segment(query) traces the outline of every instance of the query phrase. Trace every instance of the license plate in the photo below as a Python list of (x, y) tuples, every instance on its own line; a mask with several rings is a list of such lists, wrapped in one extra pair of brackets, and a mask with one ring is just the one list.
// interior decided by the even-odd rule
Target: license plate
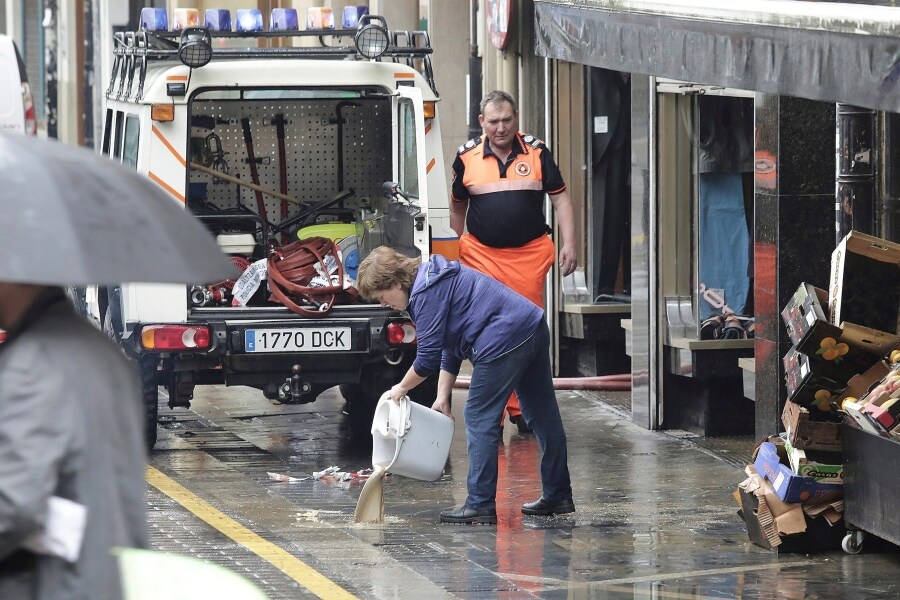
[(245, 330), (245, 348), (247, 352), (299, 352), (351, 350), (351, 328), (347, 327), (337, 328), (270, 329), (251, 329)]

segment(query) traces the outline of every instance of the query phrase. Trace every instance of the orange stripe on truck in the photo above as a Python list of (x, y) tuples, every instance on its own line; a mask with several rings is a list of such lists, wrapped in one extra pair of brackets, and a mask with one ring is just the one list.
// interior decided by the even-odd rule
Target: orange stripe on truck
[(396, 79), (414, 79), (415, 77), (415, 73), (398, 72), (393, 74)]
[(148, 172), (148, 177), (154, 181), (166, 190), (182, 203), (186, 202), (184, 196), (177, 192), (174, 188), (169, 185), (158, 176), (152, 172)]
[(448, 239), (433, 239), (431, 245), (431, 252), (434, 253), (439, 254), (450, 260), (459, 260), (459, 242), (458, 238), (450, 238)]
[(184, 75), (169, 75), (171, 76), (167, 76), (167, 81), (186, 81), (188, 80), (188, 76)]
[(152, 131), (157, 137), (171, 153), (181, 164), (184, 167), (186, 167), (186, 161), (178, 152), (174, 147), (163, 135), (155, 125), (152, 126)]
[(429, 173), (435, 165), (437, 160), (433, 159), (427, 164), (426, 169), (426, 173)]

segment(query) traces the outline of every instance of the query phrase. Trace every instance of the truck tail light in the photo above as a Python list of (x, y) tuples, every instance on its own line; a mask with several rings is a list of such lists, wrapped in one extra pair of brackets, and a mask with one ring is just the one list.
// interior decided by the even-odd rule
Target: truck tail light
[(398, 321), (389, 323), (386, 328), (386, 336), (388, 344), (393, 346), (415, 344), (416, 342), (416, 329), (414, 324), (410, 321)]
[(209, 348), (211, 339), (210, 332), (208, 326), (168, 325), (151, 325), (141, 327), (141, 346), (146, 350), (164, 351), (183, 350), (200, 350)]

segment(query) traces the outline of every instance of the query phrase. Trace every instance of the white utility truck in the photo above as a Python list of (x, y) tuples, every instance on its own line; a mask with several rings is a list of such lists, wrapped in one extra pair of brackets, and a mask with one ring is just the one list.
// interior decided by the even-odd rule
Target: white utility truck
[[(364, 14), (353, 28), (300, 30), (283, 8), (274, 10), (268, 31), (261, 29), (262, 15), (240, 11), (234, 28), (226, 11), (207, 11), (206, 27), (191, 25), (197, 14), (170, 29), (162, 9), (143, 9), (141, 30), (115, 34), (113, 67), (106, 97), (102, 152), (152, 178), (205, 224), (242, 275), (225, 282), (198, 282), (195, 286), (131, 283), (87, 290), (90, 313), (140, 367), (150, 446), (156, 442), (159, 388), (167, 390), (169, 407), (189, 406), (196, 385), (217, 384), (250, 386), (283, 403), (309, 403), (329, 387), (340, 386), (357, 430), (366, 434), (378, 396), (401, 378), (415, 356), (415, 329), (406, 314), (352, 297), (357, 263), (374, 247), (387, 244), (410, 256), (429, 255), (433, 239), (452, 240), (436, 88), (432, 74), (430, 40), (425, 32), (390, 32), (383, 18)], [(312, 270), (273, 294), (272, 269), (298, 252)], [(436, 381), (417, 388), (413, 400), (430, 404), (435, 397)], [(323, 240), (337, 244), (330, 252)]]

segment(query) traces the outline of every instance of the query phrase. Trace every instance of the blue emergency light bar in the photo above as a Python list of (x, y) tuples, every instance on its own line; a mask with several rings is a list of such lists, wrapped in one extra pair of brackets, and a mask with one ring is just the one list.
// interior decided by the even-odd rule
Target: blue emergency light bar
[[(261, 9), (237, 9), (234, 23), (229, 9), (206, 9), (204, 13), (204, 26), (212, 32), (227, 33), (234, 31), (240, 33), (264, 32), (263, 17)], [(269, 16), (269, 31), (299, 31), (300, 26), (297, 10), (293, 8), (273, 8)], [(153, 32), (170, 32), (168, 15), (165, 8), (156, 8), (146, 7), (141, 10), (140, 21), (140, 29)], [(306, 31), (335, 30), (335, 17), (331, 8), (325, 7), (310, 7), (307, 12)], [(172, 32), (178, 32), (199, 25), (199, 10), (192, 8), (179, 8), (172, 11)], [(346, 30), (358, 28), (362, 17), (370, 13), (367, 6), (345, 6), (342, 11), (341, 27)]]

